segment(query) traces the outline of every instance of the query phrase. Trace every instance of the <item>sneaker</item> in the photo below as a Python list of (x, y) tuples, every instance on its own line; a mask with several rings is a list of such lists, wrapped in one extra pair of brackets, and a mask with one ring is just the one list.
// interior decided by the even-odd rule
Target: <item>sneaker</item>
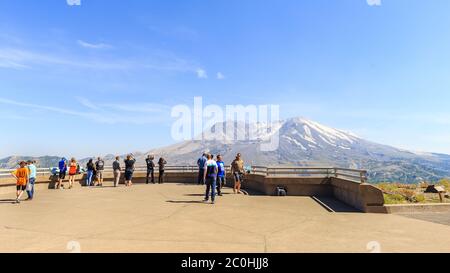
[(203, 202), (208, 202), (210, 200), (208, 199), (204, 199)]
[(20, 199), (16, 199), (15, 203), (18, 204), (20, 203)]
[(211, 204), (215, 204), (215, 201), (213, 200), (212, 199)]

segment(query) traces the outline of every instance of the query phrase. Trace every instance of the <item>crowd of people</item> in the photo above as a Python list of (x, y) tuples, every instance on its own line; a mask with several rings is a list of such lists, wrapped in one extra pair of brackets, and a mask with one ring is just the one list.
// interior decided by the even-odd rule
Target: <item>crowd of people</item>
[[(216, 195), (222, 196), (222, 189), (226, 184), (226, 167), (221, 155), (215, 157), (211, 154), (204, 153), (198, 160), (197, 163), (199, 169), (198, 178), (198, 184), (206, 186), (205, 198), (204, 201), (208, 202), (211, 196), (211, 201), (214, 205)], [(28, 197), (26, 201), (33, 200), (35, 189), (37, 170), (35, 161), (31, 160), (27, 162), (23, 161), (19, 163), (19, 167), (11, 174), (16, 180), (17, 189), (16, 196), (16, 203), (20, 203), (22, 195), (26, 190)], [(68, 174), (68, 190), (72, 188), (75, 182), (75, 177), (82, 172), (80, 165), (74, 157), (69, 162), (66, 158), (62, 158), (58, 164), (58, 174), (54, 189), (60, 189), (64, 188), (64, 181)], [(131, 153), (125, 157), (123, 168), (118, 155), (112, 164), (113, 175), (113, 186), (118, 188), (122, 172), (124, 173), (125, 187), (131, 187), (134, 173), (136, 160)], [(86, 177), (83, 186), (88, 187), (102, 187), (104, 181), (105, 161), (99, 156), (96, 161), (90, 158), (85, 167)], [(238, 153), (231, 165), (231, 171), (234, 181), (233, 193), (237, 194), (241, 194), (241, 187), (245, 173), (244, 168), (244, 163), (241, 157)], [(146, 184), (152, 183), (156, 185), (155, 176), (155, 169), (154, 156), (148, 155), (145, 161), (147, 169)], [(159, 172), (158, 179), (158, 184), (163, 184), (167, 161), (161, 157), (157, 163)]]
[[(135, 167), (136, 160), (131, 153), (125, 157), (123, 167), (122, 167), (119, 156), (116, 156), (114, 162), (112, 163), (113, 177), (113, 186), (118, 188), (122, 172), (124, 173), (125, 186), (130, 187), (134, 183), (132, 183)], [(86, 176), (83, 187), (93, 187), (95, 186), (102, 187), (104, 182), (105, 162), (101, 157), (98, 157), (94, 163), (94, 159), (89, 159), (85, 167)], [(68, 164), (67, 159), (63, 158), (59, 161), (58, 172), (58, 181), (55, 187), (57, 189), (64, 188), (63, 183), (68, 172), (69, 175), (69, 189), (71, 189), (75, 181), (75, 176), (81, 173), (81, 169), (79, 163), (73, 157)], [(150, 182), (155, 184), (155, 171), (156, 165), (154, 162), (154, 156), (149, 155), (146, 159), (147, 171), (147, 176), (146, 183), (149, 184)], [(159, 172), (158, 183), (160, 184), (164, 183), (164, 173), (167, 162), (164, 158), (160, 158), (157, 163), (159, 167)]]

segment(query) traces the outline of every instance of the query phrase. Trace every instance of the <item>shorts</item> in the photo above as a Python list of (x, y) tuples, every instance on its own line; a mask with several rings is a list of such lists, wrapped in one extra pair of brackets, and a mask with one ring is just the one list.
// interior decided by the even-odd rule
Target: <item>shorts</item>
[(234, 175), (233, 173), (235, 181), (238, 181), (242, 183), (243, 179), (243, 173), (239, 172), (234, 172)]
[(17, 185), (16, 187), (17, 191), (25, 191), (26, 189), (26, 185)]
[(63, 172), (60, 171), (59, 176), (60, 179), (65, 179), (66, 175), (66, 172), (65, 171)]
[(103, 179), (104, 175), (103, 176), (104, 171), (102, 170), (98, 170), (96, 174), (96, 178), (100, 180), (101, 179)]
[(133, 176), (133, 171), (125, 171), (125, 180), (127, 181), (131, 181)]

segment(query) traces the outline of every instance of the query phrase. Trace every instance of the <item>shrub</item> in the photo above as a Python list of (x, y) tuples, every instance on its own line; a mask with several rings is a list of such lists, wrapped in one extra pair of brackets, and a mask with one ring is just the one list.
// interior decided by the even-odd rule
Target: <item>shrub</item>
[(415, 199), (417, 203), (424, 203), (426, 200), (425, 196), (423, 195), (425, 194), (419, 194), (415, 196)]
[(402, 189), (398, 192), (405, 197), (407, 198), (405, 199), (411, 200), (415, 195), (415, 191), (407, 189)]
[(450, 180), (448, 177), (447, 179), (443, 179), (439, 181), (438, 185), (442, 186), (448, 191), (450, 191)]
[(385, 204), (397, 204), (404, 203), (406, 202), (406, 198), (400, 194), (384, 194)]

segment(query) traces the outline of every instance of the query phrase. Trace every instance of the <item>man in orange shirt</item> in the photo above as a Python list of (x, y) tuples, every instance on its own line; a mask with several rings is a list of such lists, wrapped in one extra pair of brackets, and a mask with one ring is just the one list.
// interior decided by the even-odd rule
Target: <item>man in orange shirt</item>
[(26, 162), (22, 161), (19, 168), (13, 172), (12, 171), (12, 176), (16, 178), (17, 188), (16, 197), (17, 195), (16, 202), (16, 203), (20, 203), (20, 199), (23, 193), (26, 189), (27, 184), (29, 180), (29, 170), (26, 166)]

